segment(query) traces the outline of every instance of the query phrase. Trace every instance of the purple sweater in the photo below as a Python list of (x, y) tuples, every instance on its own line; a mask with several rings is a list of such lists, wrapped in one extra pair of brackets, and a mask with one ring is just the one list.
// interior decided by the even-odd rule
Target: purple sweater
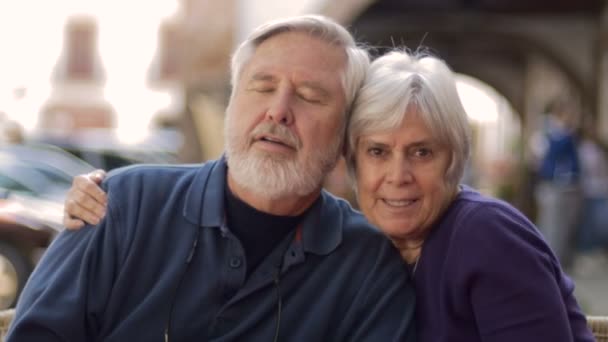
[(573, 296), (574, 284), (564, 273), (555, 256), (533, 224), (522, 214), (507, 203), (486, 197), (465, 186), (426, 240), (414, 276), (417, 298), (417, 313), (419, 342), (469, 342), (482, 341), (503, 342), (548, 341), (595, 341), (587, 326), (585, 318)]

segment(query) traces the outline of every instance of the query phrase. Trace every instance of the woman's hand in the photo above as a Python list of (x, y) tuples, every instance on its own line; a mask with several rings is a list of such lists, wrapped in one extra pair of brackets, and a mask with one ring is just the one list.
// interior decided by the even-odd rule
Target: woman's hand
[(96, 170), (91, 173), (74, 177), (72, 185), (67, 194), (65, 201), (63, 223), (66, 228), (70, 230), (78, 230), (88, 223), (94, 225), (98, 224), (105, 215), (107, 204), (107, 198), (106, 194), (99, 186), (106, 176), (105, 170)]

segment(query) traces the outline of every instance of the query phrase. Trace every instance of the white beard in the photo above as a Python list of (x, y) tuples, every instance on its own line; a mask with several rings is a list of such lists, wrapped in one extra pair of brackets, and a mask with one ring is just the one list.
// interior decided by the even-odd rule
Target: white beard
[(253, 135), (269, 131), (287, 141), (293, 142), (294, 146), (298, 146), (294, 158), (286, 157), (282, 155), (262, 152), (249, 149), (252, 137), (239, 135), (234, 132), (232, 115), (228, 114), (226, 120), (225, 140), (226, 156), (230, 175), (238, 185), (259, 196), (270, 199), (276, 199), (293, 196), (307, 196), (321, 187), (326, 176), (334, 168), (339, 156), (342, 138), (339, 134), (327, 148), (315, 148), (313, 153), (300, 163), (296, 156), (302, 153), (299, 141), (291, 132), (282, 126), (270, 123), (261, 124), (250, 134)]

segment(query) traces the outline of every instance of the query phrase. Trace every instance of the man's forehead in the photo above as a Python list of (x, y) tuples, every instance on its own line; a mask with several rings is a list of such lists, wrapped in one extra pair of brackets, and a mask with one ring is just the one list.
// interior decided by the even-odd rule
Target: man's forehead
[[(346, 51), (344, 47), (326, 41), (319, 37), (304, 32), (294, 31), (292, 32), (285, 32), (269, 37), (256, 46), (252, 54), (252, 60), (259, 56), (262, 59), (269, 55), (277, 59), (286, 58), (290, 58), (292, 62), (298, 61), (298, 57), (316, 58), (344, 65), (347, 59)], [(296, 56), (290, 54), (293, 50), (298, 51)]]
[[(282, 76), (279, 70), (274, 69), (271, 67), (268, 68), (252, 66), (249, 72), (247, 77), (247, 81), (256, 82), (278, 82), (281, 80)], [(315, 73), (308, 73), (305, 71), (301, 72), (294, 71), (288, 74), (289, 78), (301, 85), (312, 88), (320, 87), (324, 84), (323, 79), (319, 77), (315, 77)]]
[(291, 78), (297, 79), (303, 82), (317, 82), (320, 80), (332, 80), (339, 81), (343, 73), (344, 68), (341, 64), (330, 67), (319, 65), (321, 63), (302, 63), (298, 61), (290, 60), (288, 56), (283, 57), (279, 56), (275, 58), (265, 58), (265, 55), (261, 54), (252, 58), (243, 68), (243, 74), (246, 75), (247, 79), (263, 81), (275, 80), (283, 75), (287, 75)]

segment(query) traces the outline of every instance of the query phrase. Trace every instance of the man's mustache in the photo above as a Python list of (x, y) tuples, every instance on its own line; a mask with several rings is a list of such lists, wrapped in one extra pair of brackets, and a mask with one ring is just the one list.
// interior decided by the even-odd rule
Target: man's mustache
[(281, 140), (286, 144), (298, 150), (301, 148), (301, 143), (297, 136), (290, 130), (284, 126), (275, 124), (270, 122), (265, 122), (260, 124), (252, 131), (251, 135), (251, 143), (254, 143), (255, 137), (259, 137), (261, 135), (267, 135), (275, 137)]

